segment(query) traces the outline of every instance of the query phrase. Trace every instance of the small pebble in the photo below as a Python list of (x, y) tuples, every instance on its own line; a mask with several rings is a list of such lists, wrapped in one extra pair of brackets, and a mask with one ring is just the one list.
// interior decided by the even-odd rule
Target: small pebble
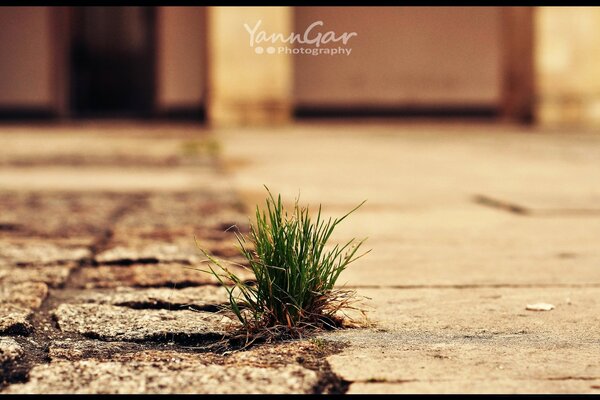
[(554, 305), (546, 303), (537, 303), (533, 304), (529, 304), (526, 306), (526, 310), (533, 311), (549, 311), (554, 309), (555, 307)]

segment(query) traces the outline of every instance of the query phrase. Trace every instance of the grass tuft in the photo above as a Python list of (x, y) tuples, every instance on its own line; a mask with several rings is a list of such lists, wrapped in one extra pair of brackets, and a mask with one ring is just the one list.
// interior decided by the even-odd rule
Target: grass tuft
[(350, 264), (367, 253), (357, 253), (365, 240), (353, 239), (346, 243), (326, 247), (336, 226), (365, 203), (363, 202), (340, 218), (326, 219), (322, 216), (320, 205), (314, 221), (310, 216), (308, 207), (300, 207), (296, 198), (293, 211), (289, 213), (284, 209), (280, 195), (275, 198), (267, 187), (266, 210), (256, 209), (256, 220), (247, 236), (236, 233), (238, 246), (255, 278), (253, 282), (244, 281), (228, 268), (224, 263), (200, 248), (208, 260), (209, 270), (228, 291), (229, 303), (227, 307), (240, 321), (247, 336), (272, 338), (282, 336), (300, 337), (307, 329), (332, 328), (339, 326), (339, 315), (344, 309), (353, 308), (354, 291), (334, 288), (339, 276)]

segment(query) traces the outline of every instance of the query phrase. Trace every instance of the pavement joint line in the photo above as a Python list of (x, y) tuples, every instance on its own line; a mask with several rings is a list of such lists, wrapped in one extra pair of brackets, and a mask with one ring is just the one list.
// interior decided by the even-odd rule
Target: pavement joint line
[(596, 380), (600, 380), (600, 376), (566, 376), (562, 377), (550, 377), (543, 380), (547, 380), (552, 381), (573, 380), (590, 381)]

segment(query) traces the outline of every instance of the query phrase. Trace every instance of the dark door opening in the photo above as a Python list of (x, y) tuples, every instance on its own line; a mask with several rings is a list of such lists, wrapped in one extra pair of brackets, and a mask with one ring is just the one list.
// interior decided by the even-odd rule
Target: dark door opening
[(71, 109), (74, 117), (147, 117), (151, 115), (154, 103), (154, 59), (155, 11), (153, 7), (73, 7), (73, 23), (71, 55)]

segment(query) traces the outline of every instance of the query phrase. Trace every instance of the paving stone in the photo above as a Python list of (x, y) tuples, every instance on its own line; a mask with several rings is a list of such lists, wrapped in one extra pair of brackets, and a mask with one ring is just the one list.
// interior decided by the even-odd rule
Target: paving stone
[(223, 315), (206, 312), (182, 310), (178, 311), (158, 310), (134, 310), (126, 307), (98, 304), (61, 304), (53, 313), (56, 318), (61, 331), (80, 334), (88, 337), (111, 341), (150, 341), (167, 342), (172, 341), (184, 343), (200, 342), (212, 339), (218, 339), (226, 336), (227, 331), (235, 323)]
[(77, 268), (78, 264), (70, 263), (65, 265), (51, 266), (30, 266), (22, 267), (0, 266), (0, 284), (14, 284), (30, 282), (42, 282), (53, 288), (57, 288), (63, 285), (73, 269)]
[(61, 247), (53, 243), (34, 241), (23, 243), (12, 243), (4, 241), (0, 241), (0, 264), (7, 264), (20, 266), (27, 265), (38, 265), (42, 264), (47, 265), (65, 264), (79, 261), (90, 256), (90, 249), (83, 247)]
[(42, 239), (12, 240), (0, 240), (0, 283), (42, 282), (52, 287), (59, 287), (63, 285), (72, 270), (78, 266), (80, 262), (90, 256), (90, 250), (79, 243), (65, 243), (46, 241)]
[(585, 393), (594, 394), (600, 393), (600, 379), (567, 379), (557, 380), (520, 380), (516, 379), (488, 380), (476, 381), (469, 379), (450, 381), (433, 380), (427, 381), (385, 382), (359, 382), (350, 384), (347, 394), (453, 394), (461, 393), (468, 394), (546, 394), (550, 393), (573, 394)]
[[(344, 352), (328, 357), (334, 372), (351, 381), (350, 392), (598, 392), (598, 325), (598, 251), (598, 135), (524, 134), (503, 126), (414, 126), (381, 124), (329, 126), (292, 127), (289, 132), (229, 132), (223, 136), (230, 159), (251, 158), (233, 175), (221, 180), (212, 170), (152, 168), (139, 173), (121, 168), (21, 168), (30, 162), (55, 162), (67, 166), (85, 162), (72, 155), (89, 153), (91, 162), (103, 166), (110, 159), (124, 163), (169, 163), (170, 153), (159, 143), (129, 141), (127, 151), (114, 141), (123, 133), (99, 128), (93, 141), (85, 127), (85, 147), (71, 141), (80, 135), (61, 137), (70, 150), (61, 150), (62, 145), (34, 146), (40, 140), (37, 134), (3, 135), (0, 151), (11, 155), (5, 165), (21, 166), (2, 170), (2, 188), (70, 188), (78, 192), (0, 193), (0, 241), (27, 238), (81, 241), (83, 248), (99, 237), (109, 239), (103, 248), (137, 252), (131, 266), (86, 267), (74, 276), (75, 287), (166, 286), (176, 284), (178, 288), (209, 283), (210, 276), (181, 268), (164, 249), (145, 249), (152, 243), (175, 245), (194, 237), (227, 241), (226, 224), (247, 222), (229, 184), (239, 192), (260, 192), (248, 205), (264, 201), (263, 183), (292, 200), (301, 187), (303, 203), (324, 203), (324, 209), (338, 216), (366, 197), (370, 201), (335, 231), (335, 240), (368, 236), (372, 253), (351, 266), (341, 277), (373, 299), (370, 315), (377, 328), (340, 331), (325, 336), (348, 346)], [(118, 390), (119, 385), (134, 385), (136, 391), (191, 391), (206, 366), (241, 371), (241, 367), (277, 370), (296, 354), (275, 346), (263, 346), (261, 352), (241, 352), (230, 356), (178, 353), (186, 347), (153, 342), (130, 343), (81, 340), (74, 331), (72, 345), (46, 340), (53, 363), (35, 366), (30, 383), (12, 386), (11, 390), (60, 391)], [(134, 316), (150, 315), (150, 328), (192, 330), (181, 321), (158, 323), (152, 318), (191, 311), (139, 310), (111, 305), (115, 297), (94, 297), (90, 300), (102, 303), (66, 305), (67, 321), (76, 329), (107, 332), (114, 325), (127, 336), (131, 327), (156, 339)], [(532, 208), (531, 216), (519, 215), (472, 201), (477, 193)], [(18, 268), (0, 264), (0, 283), (33, 281), (33, 268)], [(137, 294), (129, 299), (143, 307), (160, 305), (164, 294)], [(556, 308), (543, 314), (526, 311), (525, 305), (537, 302), (551, 302)], [(26, 323), (27, 307), (4, 305), (7, 315)], [(204, 186), (206, 190), (185, 194), (163, 192)], [(130, 192), (121, 194), (82, 191), (97, 188)], [(159, 264), (143, 264), (140, 254), (154, 256)], [(181, 373), (176, 365), (191, 372), (177, 388)], [(368, 286), (421, 288), (417, 289), (361, 289)], [(139, 139), (150, 132), (137, 128)], [(16, 136), (30, 138), (24, 146)], [(306, 154), (312, 154), (314, 162), (306, 163)], [(183, 245), (176, 252), (190, 255)], [(139, 154), (140, 143), (144, 144), (144, 155)], [(186, 315), (185, 320), (201, 326)], [(148, 193), (131, 193), (144, 188)]]
[[(256, 393), (271, 392), (272, 389), (258, 388), (258, 383), (263, 383), (262, 376), (281, 386), (272, 390), (277, 393), (311, 393), (322, 381), (323, 357), (333, 350), (322, 343), (307, 341), (291, 341), (253, 347), (249, 350), (220, 353), (195, 352), (175, 346), (165, 345), (161, 348), (151, 349), (143, 348), (144, 344), (121, 342), (104, 342), (96, 340), (87, 340), (72, 339), (51, 342), (49, 349), (51, 361), (50, 367), (64, 364), (65, 369), (68, 361), (74, 367), (70, 372), (65, 371), (65, 376), (72, 374), (68, 381), (75, 381), (79, 375), (75, 370), (77, 363), (87, 359), (97, 365), (115, 365), (115, 375), (122, 371), (126, 377), (128, 372), (122, 370), (121, 366), (133, 366), (148, 378), (147, 383), (179, 373), (186, 375), (195, 371), (198, 375), (215, 374), (214, 378), (222, 381), (220, 388), (207, 387), (204, 382), (200, 385), (189, 382), (180, 388), (163, 388), (167, 392), (171, 390), (176, 391), (205, 393), (228, 393), (243, 389), (243, 393)], [(52, 372), (52, 376), (45, 374), (42, 379), (33, 378), (37, 384), (41, 384), (45, 390), (57, 390), (62, 385)], [(72, 382), (64, 390), (70, 393), (76, 390), (88, 390), (92, 392), (99, 386), (93, 381), (104, 378), (98, 377), (80, 386), (74, 387)], [(122, 379), (116, 379), (107, 383), (103, 390), (110, 393), (120, 390)], [(23, 386), (13, 385), (11, 389), (23, 393), (34, 388), (34, 380)], [(231, 381), (230, 371), (238, 371), (243, 382)], [(300, 382), (289, 378), (288, 371), (298, 371)], [(282, 373), (285, 379), (267, 378), (273, 373)], [(249, 388), (240, 389), (241, 385)], [(153, 366), (147, 369), (143, 366)], [(312, 371), (322, 371), (316, 374)]]
[(353, 237), (370, 236), (365, 246), (374, 249), (371, 253), (350, 266), (341, 276), (341, 281), (356, 286), (378, 285), (382, 286), (485, 285), (539, 285), (600, 284), (600, 254), (593, 250), (600, 232), (600, 218), (546, 218), (522, 217), (473, 205), (466, 204), (403, 212), (392, 210), (359, 210), (350, 223), (340, 225), (337, 237), (341, 240)]
[(221, 190), (208, 190), (201, 191), (170, 193), (155, 193), (147, 197), (142, 207), (138, 207), (123, 217), (116, 226), (116, 237), (122, 232), (158, 230), (180, 230), (185, 227), (196, 229), (210, 228), (219, 231), (224, 231), (234, 225), (242, 227), (246, 225), (248, 221), (241, 204), (231, 191)]
[[(39, 146), (40, 136), (29, 134), (32, 128), (3, 127), (3, 134), (0, 138), (0, 165), (5, 166), (30, 167), (58, 166), (80, 167), (100, 166), (115, 167), (170, 167), (182, 165), (204, 166), (214, 168), (214, 158), (218, 152), (218, 144), (204, 131), (187, 127), (183, 136), (180, 127), (162, 126), (158, 130), (154, 123), (143, 128), (143, 135), (135, 135), (135, 129), (121, 129), (113, 126), (100, 128), (85, 127), (85, 135), (78, 135), (80, 126), (43, 127), (44, 146)], [(163, 137), (156, 137), (157, 130)], [(143, 147), (143, 152), (138, 151)]]
[(221, 352), (206, 352), (207, 346), (202, 346), (201, 352), (191, 347), (182, 348), (173, 343), (157, 344), (152, 344), (153, 348), (149, 349), (145, 343), (123, 342), (109, 342), (87, 339), (66, 339), (51, 342), (49, 346), (49, 355), (52, 361), (68, 360), (73, 361), (88, 359), (101, 361), (136, 362), (150, 362), (157, 363), (180, 362), (207, 365), (245, 366), (266, 368), (281, 367), (289, 365), (303, 365), (315, 370), (319, 369), (325, 356), (340, 350), (335, 342), (323, 341), (319, 343), (303, 340), (280, 342), (257, 346), (244, 350)]
[[(101, 340), (76, 338), (67, 338), (63, 340), (55, 340), (50, 343), (48, 349), (48, 355), (52, 361), (59, 361), (63, 360), (74, 361), (89, 359), (94, 359), (98, 361), (120, 361), (131, 358), (133, 354), (143, 354), (148, 352), (146, 345), (142, 343), (113, 341), (109, 342)], [(164, 345), (170, 346), (173, 344), (169, 343)], [(140, 359), (135, 358), (141, 361), (148, 361)], [(189, 353), (194, 356), (197, 354)]]
[(0, 337), (0, 368), (6, 364), (17, 361), (23, 354), (23, 350), (21, 346), (12, 338)]
[[(376, 328), (364, 330), (348, 330), (325, 335), (330, 339), (342, 341), (348, 345), (343, 352), (328, 358), (332, 370), (342, 378), (353, 382), (382, 383), (372, 389), (409, 391), (447, 392), (452, 390), (474, 392), (481, 390), (504, 393), (518, 390), (543, 392), (554, 388), (567, 391), (586, 389), (572, 382), (559, 386), (557, 381), (583, 381), (600, 379), (600, 366), (597, 362), (600, 346), (596, 329), (600, 321), (597, 311), (600, 288), (565, 288), (387, 289), (361, 289), (358, 293), (371, 298), (369, 315)], [(525, 311), (526, 305), (534, 299), (556, 304), (555, 310), (543, 313)], [(541, 381), (553, 382), (546, 386), (535, 383)], [(416, 382), (399, 388), (401, 382)], [(502, 385), (508, 381), (515, 382), (506, 387)], [(468, 386), (461, 386), (468, 381), (472, 383)]]
[(19, 374), (18, 369), (18, 365), (24, 354), (24, 350), (14, 338), (0, 337), (0, 393), (2, 388), (10, 379)]
[(101, 192), (55, 192), (7, 191), (0, 194), (0, 205), (2, 212), (0, 219), (0, 238), (31, 237), (56, 240), (75, 237), (93, 239), (104, 233), (110, 218), (123, 204), (134, 204), (137, 198), (133, 195), (123, 195)]
[(42, 283), (28, 282), (19, 284), (7, 283), (0, 283), (0, 334), (26, 334), (30, 332), (32, 327), (28, 320), (33, 311), (40, 307), (48, 292), (47, 286)]
[(0, 305), (0, 335), (25, 335), (30, 333), (32, 329), (32, 326), (27, 319), (32, 315), (32, 311), (27, 309), (5, 305)]
[[(193, 237), (182, 238), (176, 243), (149, 241), (132, 241), (131, 239), (127, 245), (118, 245), (101, 252), (95, 256), (95, 261), (100, 264), (123, 264), (151, 262), (169, 262), (189, 264), (196, 264), (206, 259), (196, 244)], [(220, 258), (242, 260), (240, 252), (231, 244), (229, 245), (213, 241), (199, 240), (198, 245), (201, 246), (210, 253)]]
[(0, 283), (0, 304), (6, 304), (25, 308), (34, 309), (38, 309), (48, 293), (48, 289), (45, 284), (37, 282), (29, 282), (31, 283), (9, 284)]
[(189, 167), (171, 168), (132, 168), (126, 169), (114, 166), (108, 167), (100, 166), (96, 167), (76, 168), (65, 166), (54, 166), (56, 167), (32, 168), (19, 168), (13, 167), (3, 168), (3, 173), (0, 177), (0, 186), (13, 191), (61, 191), (95, 193), (111, 192), (126, 195), (136, 195), (142, 192), (175, 192), (188, 190), (192, 187), (209, 187), (214, 190), (231, 190), (227, 181), (215, 176), (214, 171)]
[(70, 302), (105, 304), (124, 306), (137, 309), (170, 309), (174, 310), (181, 309), (214, 309), (218, 306), (228, 302), (228, 295), (225, 288), (217, 286), (207, 285), (208, 286), (192, 287), (180, 289), (159, 288), (153, 289), (136, 289), (124, 287), (119, 287), (113, 290), (94, 291), (86, 290), (74, 296)]
[[(206, 265), (192, 266), (177, 264), (167, 263), (165, 264), (135, 264), (128, 266), (102, 266), (81, 268), (77, 276), (75, 276), (72, 283), (74, 287), (85, 288), (112, 288), (121, 286), (142, 287), (159, 287), (180, 288), (210, 284), (219, 284), (218, 280), (213, 275), (198, 270), (198, 268), (206, 268)], [(253, 279), (252, 273), (241, 267), (227, 266), (230, 270), (236, 273), (242, 279)]]
[(86, 360), (73, 362), (58, 362), (34, 367), (30, 372), (30, 378), (27, 383), (11, 385), (3, 392), (8, 394), (21, 393), (42, 393), (46, 394), (59, 393), (96, 393), (100, 394), (111, 393), (172, 393), (221, 394), (238, 393), (243, 394), (256, 393), (261, 394), (274, 393), (311, 393), (318, 382), (317, 374), (313, 371), (297, 366), (290, 366), (279, 368), (228, 367), (216, 365), (204, 365), (181, 363), (162, 364), (137, 362), (126, 363)]

